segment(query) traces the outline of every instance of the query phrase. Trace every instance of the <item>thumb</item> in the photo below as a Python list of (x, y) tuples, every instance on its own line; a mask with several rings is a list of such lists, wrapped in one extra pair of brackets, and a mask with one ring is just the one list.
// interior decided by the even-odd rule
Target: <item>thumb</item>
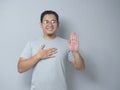
[(43, 43), (40, 48), (40, 49), (44, 49), (45, 45)]

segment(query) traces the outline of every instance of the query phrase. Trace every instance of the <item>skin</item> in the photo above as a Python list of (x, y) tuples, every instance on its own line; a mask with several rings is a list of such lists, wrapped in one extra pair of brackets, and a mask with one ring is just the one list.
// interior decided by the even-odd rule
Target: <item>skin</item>
[(75, 32), (72, 32), (70, 36), (69, 42), (68, 45), (69, 48), (72, 52), (74, 56), (74, 60), (71, 62), (74, 67), (79, 70), (84, 70), (85, 67), (83, 58), (82, 57), (79, 52), (79, 41), (77, 36)]
[(44, 34), (44, 38), (47, 40), (50, 40), (55, 38), (56, 37), (56, 33), (59, 26), (59, 23), (55, 22), (57, 23), (52, 24), (52, 21), (56, 21), (56, 17), (54, 15), (50, 14), (46, 15), (45, 15), (43, 19), (43, 21), (48, 21), (48, 24), (41, 23), (40, 25), (42, 29)]
[[(41, 45), (38, 51), (35, 55), (30, 58), (26, 59), (22, 57), (19, 58), (18, 67), (18, 72), (22, 73), (26, 71), (35, 66), (35, 64), (41, 60), (44, 60), (48, 58), (53, 58), (55, 53), (57, 52), (57, 49), (53, 47), (53, 48), (44, 49), (45, 45)], [(43, 17), (43, 21), (44, 22), (40, 23), (40, 27), (42, 28), (44, 35), (44, 39), (49, 40), (51, 40), (55, 38), (56, 37), (56, 33), (59, 26), (59, 24), (60, 23), (56, 22), (56, 18), (55, 15), (51, 14), (48, 14)], [(72, 51), (74, 57), (74, 61), (73, 59), (71, 63), (76, 69), (80, 70), (83, 70), (85, 66), (84, 63), (84, 61), (79, 52), (79, 41), (77, 36), (76, 33), (72, 32), (70, 36), (70, 38), (68, 44), (69, 49)], [(47, 20), (47, 24), (46, 22)]]

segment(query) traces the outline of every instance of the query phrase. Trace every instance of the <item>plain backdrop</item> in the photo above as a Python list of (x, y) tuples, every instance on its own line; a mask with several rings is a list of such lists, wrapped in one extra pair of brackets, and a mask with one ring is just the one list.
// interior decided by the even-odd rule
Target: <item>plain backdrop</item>
[(76, 70), (68, 63), (67, 66), (67, 79), (69, 90), (120, 90), (120, 33), (120, 0), (0, 0), (0, 90), (29, 90), (31, 81), (32, 69), (22, 74), (17, 72), (17, 65), (19, 56), (27, 42), (39, 38), (43, 34), (41, 29), (39, 25), (40, 14), (45, 10), (54, 10), (59, 14), (60, 18), (60, 25), (58, 33), (61, 37), (68, 39), (71, 32), (76, 32), (79, 37), (80, 51), (81, 54), (85, 60), (86, 68), (84, 72), (80, 72)]

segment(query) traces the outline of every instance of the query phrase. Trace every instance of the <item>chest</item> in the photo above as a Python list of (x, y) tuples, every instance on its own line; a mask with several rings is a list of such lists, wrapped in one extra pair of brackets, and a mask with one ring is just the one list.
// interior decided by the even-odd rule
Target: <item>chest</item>
[(45, 45), (44, 49), (55, 48), (57, 48), (57, 53), (54, 55), (58, 58), (64, 59), (67, 55), (68, 48), (67, 45), (60, 43), (39, 43), (32, 46), (32, 56), (36, 54), (39, 50), (42, 44), (43, 45), (44, 44)]

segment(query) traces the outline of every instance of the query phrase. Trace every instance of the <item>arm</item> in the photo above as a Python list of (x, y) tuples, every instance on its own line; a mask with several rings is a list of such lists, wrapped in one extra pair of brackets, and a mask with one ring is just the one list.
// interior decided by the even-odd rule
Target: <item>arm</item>
[(84, 70), (85, 67), (84, 60), (80, 54), (79, 52), (73, 52), (74, 58), (75, 59), (71, 62), (74, 67), (79, 70)]
[(38, 62), (41, 60), (53, 57), (53, 54), (55, 54), (57, 49), (56, 48), (44, 49), (44, 45), (42, 45), (36, 54), (30, 58), (26, 59), (22, 57), (19, 58), (18, 67), (18, 72), (20, 72), (21, 73), (26, 71), (35, 66), (37, 63)]
[(79, 70), (83, 70), (85, 67), (84, 61), (82, 57), (79, 52), (79, 48), (78, 50), (79, 46), (78, 38), (76, 34), (77, 33), (71, 33), (71, 34), (68, 46), (71, 51), (72, 51), (74, 58), (75, 59), (71, 61), (73, 62), (71, 62), (74, 67)]
[(19, 58), (18, 67), (18, 72), (21, 73), (22, 73), (28, 70), (34, 66), (34, 65), (40, 60), (36, 58), (38, 57), (34, 56), (33, 57), (26, 59), (22, 57)]

